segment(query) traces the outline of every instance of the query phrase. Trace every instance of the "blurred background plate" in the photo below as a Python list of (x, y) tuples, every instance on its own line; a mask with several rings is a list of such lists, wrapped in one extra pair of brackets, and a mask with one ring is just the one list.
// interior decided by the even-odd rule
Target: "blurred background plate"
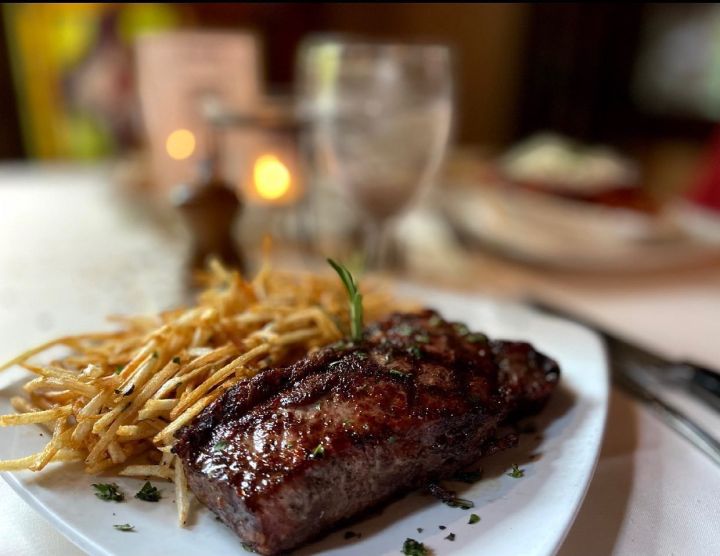
[(682, 211), (667, 211), (654, 215), (628, 209), (608, 207), (529, 190), (499, 186), (476, 187), (447, 188), (442, 203), (444, 212), (463, 240), (491, 248), (503, 255), (530, 263), (575, 270), (604, 271), (639, 270), (669, 268), (706, 262), (720, 258), (720, 242), (714, 241), (709, 231), (702, 235), (696, 232), (698, 215), (688, 206)]

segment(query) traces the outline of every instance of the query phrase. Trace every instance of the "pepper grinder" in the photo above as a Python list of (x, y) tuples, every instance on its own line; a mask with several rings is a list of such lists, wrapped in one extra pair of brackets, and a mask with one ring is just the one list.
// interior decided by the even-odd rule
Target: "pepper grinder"
[(193, 277), (197, 271), (204, 270), (210, 257), (217, 257), (224, 265), (237, 268), (243, 273), (247, 270), (245, 257), (233, 240), (232, 227), (236, 216), (244, 206), (231, 184), (221, 178), (218, 152), (213, 152), (199, 164), (198, 180), (194, 183), (181, 185), (173, 193), (173, 203), (180, 211), (192, 236), (193, 245), (187, 266), (188, 282), (194, 284)]

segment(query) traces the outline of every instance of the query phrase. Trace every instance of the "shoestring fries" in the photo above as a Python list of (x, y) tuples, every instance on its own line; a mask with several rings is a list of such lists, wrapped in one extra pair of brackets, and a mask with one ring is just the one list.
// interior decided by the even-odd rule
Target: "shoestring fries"
[[(265, 265), (252, 281), (246, 281), (239, 273), (212, 262), (205, 276), (206, 286), (194, 307), (172, 310), (153, 316), (114, 318), (121, 326), (116, 332), (62, 337), (28, 350), (0, 366), (0, 371), (18, 364), (35, 376), (23, 386), (26, 396), (11, 399), (15, 414), (0, 416), (0, 426), (40, 424), (53, 434), (43, 451), (13, 460), (0, 461), (0, 471), (27, 470), (40, 471), (50, 462), (83, 462), (87, 473), (111, 472), (126, 476), (151, 476), (174, 481), (180, 524), (187, 522), (189, 497), (183, 469), (172, 452), (174, 434), (229, 388), (268, 367), (289, 364), (308, 353), (344, 337), (349, 327), (347, 296), (336, 277), (278, 272)], [(371, 286), (364, 293), (364, 309), (368, 320), (374, 320), (392, 308), (392, 300), (383, 289)], [(44, 364), (29, 360), (58, 345), (66, 348), (65, 356)]]

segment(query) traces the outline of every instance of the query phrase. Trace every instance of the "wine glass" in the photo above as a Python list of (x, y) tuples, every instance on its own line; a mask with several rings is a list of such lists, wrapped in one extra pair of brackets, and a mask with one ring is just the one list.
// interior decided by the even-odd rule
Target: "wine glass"
[(365, 265), (370, 268), (380, 269), (388, 264), (388, 223), (409, 205), (421, 189), (430, 185), (445, 152), (451, 126), (452, 100), (451, 56), (448, 47), (435, 45), (377, 43), (334, 39), (316, 40), (304, 44), (300, 57), (300, 106), (303, 116), (311, 122), (313, 145), (333, 179), (360, 209), (365, 227)]

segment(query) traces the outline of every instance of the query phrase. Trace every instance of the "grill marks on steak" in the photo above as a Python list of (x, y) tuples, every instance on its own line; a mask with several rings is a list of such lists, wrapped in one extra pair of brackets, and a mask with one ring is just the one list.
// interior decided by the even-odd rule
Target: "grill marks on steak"
[(289, 549), (325, 531), (328, 527), (396, 494), (452, 474), (477, 460), (479, 456), (493, 449), (495, 430), (502, 421), (539, 409), (549, 397), (559, 378), (558, 366), (526, 343), (490, 341), (483, 335), (470, 333), (463, 325), (444, 321), (433, 310), (415, 314), (395, 314), (365, 330), (364, 340), (358, 344), (339, 343), (315, 353), (289, 367), (267, 370), (229, 390), (179, 433), (175, 450), (182, 459), (192, 491), (246, 542), (265, 555)]

